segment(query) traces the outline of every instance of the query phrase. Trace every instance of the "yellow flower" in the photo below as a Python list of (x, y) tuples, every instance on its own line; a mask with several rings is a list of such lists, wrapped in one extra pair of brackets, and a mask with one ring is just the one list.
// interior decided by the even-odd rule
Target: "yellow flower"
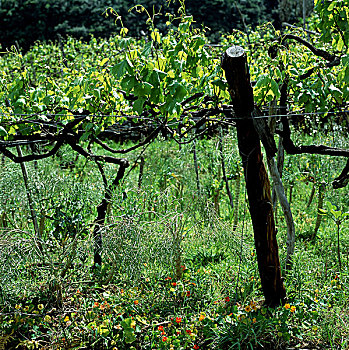
[(250, 312), (251, 310), (251, 308), (248, 304), (245, 308), (246, 313), (247, 312)]
[(19, 310), (21, 307), (21, 305), (16, 304), (15, 307), (15, 309)]
[(296, 308), (295, 306), (291, 306), (290, 309), (290, 310), (292, 313), (295, 312)]
[(203, 313), (201, 313), (199, 319), (199, 321), (201, 321), (205, 319), (205, 314)]
[(284, 305), (285, 310), (286, 309), (290, 309), (290, 304), (288, 303)]
[(69, 316), (67, 316), (64, 318), (64, 322), (68, 322), (69, 320)]
[(258, 322), (257, 321), (256, 318), (253, 318), (252, 321), (254, 323)]
[(46, 315), (44, 319), (45, 322), (51, 322), (51, 317), (48, 315)]
[(38, 306), (38, 310), (42, 310), (44, 307), (44, 305), (43, 304), (39, 304)]
[(24, 307), (23, 311), (27, 312), (29, 310), (29, 306), (25, 306), (27, 307)]

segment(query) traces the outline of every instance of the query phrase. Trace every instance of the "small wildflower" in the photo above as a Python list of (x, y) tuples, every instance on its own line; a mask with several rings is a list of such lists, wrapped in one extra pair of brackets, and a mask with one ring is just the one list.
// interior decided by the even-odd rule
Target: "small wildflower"
[(247, 312), (250, 312), (251, 310), (251, 308), (248, 304), (245, 308), (246, 313)]
[(199, 319), (199, 321), (203, 321), (205, 318), (205, 314), (201, 313), (203, 314), (200, 314)]
[(195, 350), (199, 349), (199, 347), (196, 343), (193, 347), (194, 350), (195, 348)]
[(257, 322), (256, 318), (253, 318), (252, 321), (252, 323), (256, 323)]
[(100, 310), (103, 310), (110, 307), (109, 303), (106, 302), (108, 301), (104, 301), (104, 303), (100, 305)]
[(98, 302), (94, 302), (94, 306), (92, 307), (96, 308), (100, 306)]
[(171, 280), (173, 278), (169, 277), (166, 277), (165, 280)]
[(180, 324), (178, 323), (181, 323), (182, 319), (180, 317), (176, 317), (176, 321), (175, 319), (176, 323)]
[(228, 295), (225, 299), (226, 302), (229, 302), (230, 300), (229, 296)]
[(168, 338), (165, 336), (162, 338), (163, 343), (164, 342), (166, 342)]
[(51, 316), (47, 315), (44, 317), (44, 321), (48, 323), (51, 322)]
[(174, 283), (171, 283), (174, 288), (177, 284), (176, 282), (172, 282)]
[(187, 331), (186, 329), (186, 333), (190, 335), (192, 332), (192, 331), (188, 329)]
[(186, 295), (188, 298), (191, 294), (191, 292), (189, 291), (188, 292), (187, 290)]
[(290, 310), (292, 313), (295, 312), (296, 308), (295, 306), (291, 306), (290, 309)]
[(280, 337), (282, 337), (283, 334), (280, 332), (279, 332), (276, 334)]
[(44, 307), (44, 305), (43, 304), (39, 304), (38, 306), (38, 310), (42, 310)]
[(139, 302), (140, 301), (136, 300), (134, 302), (135, 305), (139, 304)]
[(15, 309), (19, 310), (21, 307), (21, 305), (16, 304), (15, 307)]
[(69, 316), (65, 316), (64, 321), (64, 322), (68, 322), (69, 320)]
[(159, 331), (163, 331), (164, 329), (162, 325), (161, 324), (158, 328)]
[(284, 305), (285, 310), (286, 309), (290, 309), (290, 304), (288, 303)]

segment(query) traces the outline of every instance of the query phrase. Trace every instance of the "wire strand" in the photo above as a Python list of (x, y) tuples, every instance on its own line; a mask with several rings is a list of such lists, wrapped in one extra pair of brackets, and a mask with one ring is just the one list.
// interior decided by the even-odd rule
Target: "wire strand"
[[(285, 116), (290, 117), (297, 117), (319, 115), (325, 115), (344, 114), (349, 113), (349, 110), (345, 110), (341, 111), (333, 111), (311, 112), (297, 113), (277, 114), (265, 115), (250, 117), (239, 117), (233, 116), (226, 119), (233, 120), (259, 119), (273, 118), (277, 118)], [(143, 121), (147, 120), (151, 122), (152, 121), (156, 121), (148, 117), (140, 117), (132, 115), (127, 115), (119, 116), (121, 115), (103, 114), (74, 114), (74, 117), (110, 117), (112, 116), (122, 118), (124, 117)], [(25, 117), (33, 117), (37, 116), (46, 117), (66, 116), (68, 114), (56, 113), (51, 114), (51, 113), (44, 114), (42, 113), (0, 113), (0, 117), (20, 116)], [(30, 121), (26, 121), (25, 120), (12, 121), (14, 123), (23, 122), (32, 123), (47, 124), (47, 121), (43, 121), (41, 122), (37, 120)], [(218, 114), (223, 113), (223, 110), (217, 110)]]

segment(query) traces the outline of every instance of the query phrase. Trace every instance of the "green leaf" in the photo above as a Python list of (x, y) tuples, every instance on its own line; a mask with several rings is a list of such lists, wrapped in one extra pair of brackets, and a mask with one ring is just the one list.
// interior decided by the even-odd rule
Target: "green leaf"
[(152, 44), (153, 43), (149, 42), (145, 44), (144, 47), (144, 48), (142, 52), (142, 57), (143, 55), (146, 59), (148, 57), (151, 51), (152, 45)]
[(222, 90), (226, 90), (227, 86), (226, 82), (225, 82), (221, 79), (215, 79), (212, 83), (212, 85), (217, 86)]
[(143, 106), (145, 102), (145, 99), (143, 98), (139, 98), (134, 102), (133, 106), (133, 110), (140, 115), (143, 111)]
[(339, 88), (335, 87), (332, 83), (329, 87), (330, 92), (333, 97), (340, 102), (341, 102), (343, 92), (342, 94), (342, 92)]
[(177, 100), (180, 101), (182, 101), (185, 96), (187, 95), (187, 91), (186, 89), (183, 85), (176, 83), (177, 86), (176, 87), (175, 92), (173, 97)]
[(129, 59), (127, 57), (126, 59), (113, 66), (111, 69), (111, 73), (119, 79), (127, 72), (129, 71), (131, 67), (129, 63), (130, 63)]
[(135, 332), (125, 332), (124, 330), (125, 341), (128, 345), (129, 344), (133, 342), (137, 339), (134, 333)]
[(5, 130), (6, 129), (1, 126), (0, 127), (0, 136), (7, 136), (7, 131)]

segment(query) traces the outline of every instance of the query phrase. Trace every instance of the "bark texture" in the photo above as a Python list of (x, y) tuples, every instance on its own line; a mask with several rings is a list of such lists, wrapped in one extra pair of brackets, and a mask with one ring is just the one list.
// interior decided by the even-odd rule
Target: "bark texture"
[(222, 65), (228, 82), (234, 110), (239, 119), (236, 121), (239, 151), (242, 159), (250, 212), (252, 220), (259, 272), (261, 278), (261, 282), (266, 304), (271, 306), (275, 306), (285, 302), (286, 294), (282, 279), (276, 234), (271, 197), (270, 183), (266, 169), (263, 162), (263, 158), (260, 143), (260, 138), (255, 128), (251, 114), (254, 109), (253, 92), (250, 82), (249, 72), (245, 52), (241, 47), (233, 46), (228, 49), (224, 54), (222, 60)]

